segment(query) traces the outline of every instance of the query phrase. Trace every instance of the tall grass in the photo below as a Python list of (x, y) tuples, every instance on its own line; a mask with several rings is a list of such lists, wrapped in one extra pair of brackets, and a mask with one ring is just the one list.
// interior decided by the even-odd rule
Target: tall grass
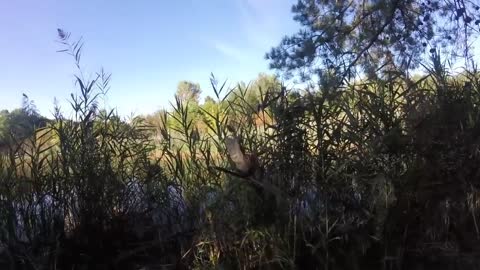
[[(248, 86), (227, 89), (212, 78), (212, 87), (216, 95), (216, 104), (207, 109), (176, 97), (170, 111), (160, 114), (156, 126), (151, 126), (139, 117), (124, 121), (113, 112), (100, 109), (98, 101), (107, 90), (110, 76), (101, 72), (91, 80), (85, 80), (80, 69), (76, 77), (79, 94), (71, 96), (72, 117), (65, 117), (57, 107), (54, 120), (30, 138), (12, 144), (2, 156), (0, 167), (0, 243), (2, 247), (2, 267), (13, 269), (139, 269), (145, 267), (203, 269), (411, 269), (415, 268), (476, 269), (479, 244), (478, 179), (480, 116), (480, 79), (477, 70), (467, 70), (460, 75), (451, 76), (436, 54), (426, 76), (414, 80), (400, 73), (381, 79), (351, 83), (340, 89), (324, 84), (300, 91), (290, 90), (278, 83), (260, 91), (258, 106), (252, 106)], [(252, 168), (247, 175), (241, 172), (226, 142), (238, 143)], [(60, 32), (61, 40), (79, 68), (82, 43), (69, 43), (68, 34)]]

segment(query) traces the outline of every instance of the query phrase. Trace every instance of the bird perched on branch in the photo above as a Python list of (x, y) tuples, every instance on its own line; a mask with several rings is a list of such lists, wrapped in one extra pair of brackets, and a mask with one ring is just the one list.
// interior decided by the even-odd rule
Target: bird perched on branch
[(229, 156), (231, 160), (234, 164), (239, 176), (244, 177), (253, 177), (257, 180), (261, 179), (262, 173), (262, 169), (258, 157), (254, 154), (246, 154), (240, 144), (238, 137), (225, 137), (225, 143)]

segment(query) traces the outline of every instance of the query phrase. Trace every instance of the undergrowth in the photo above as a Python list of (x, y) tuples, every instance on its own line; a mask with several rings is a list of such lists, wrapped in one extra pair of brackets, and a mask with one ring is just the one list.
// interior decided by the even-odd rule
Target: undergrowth
[(85, 80), (80, 69), (81, 43), (69, 43), (67, 33), (60, 32), (61, 39), (79, 70), (76, 81), (79, 93), (71, 98), (73, 117), (65, 117), (60, 108), (55, 108), (55, 117), (32, 136), (21, 140), (13, 138), (0, 159), (0, 236), (2, 269), (139, 269), (143, 266), (161, 269), (330, 269), (479, 269), (479, 193), (480, 77), (476, 69), (466, 70), (461, 74), (451, 75), (437, 54), (433, 54), (427, 75), (414, 79), (402, 73), (393, 73), (384, 78), (356, 81), (339, 88), (323, 85), (300, 90), (287, 89), (279, 83), (260, 91), (258, 106), (254, 107), (248, 99), (249, 87), (227, 89), (212, 77), (212, 86), (216, 96), (215, 106), (209, 109), (200, 108), (192, 109), (192, 104), (177, 97), (170, 111), (160, 115), (157, 127), (150, 125), (140, 117), (127, 120), (99, 107), (99, 99), (106, 94), (110, 76), (101, 71), (93, 80)]

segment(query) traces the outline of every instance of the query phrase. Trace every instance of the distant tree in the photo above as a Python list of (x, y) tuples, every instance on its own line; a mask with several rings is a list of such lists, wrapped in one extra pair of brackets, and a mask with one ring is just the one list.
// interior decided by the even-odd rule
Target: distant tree
[(200, 84), (187, 81), (182, 81), (178, 83), (176, 94), (179, 97), (181, 101), (186, 102), (193, 102), (197, 104), (199, 103), (200, 96), (201, 92)]
[(8, 129), (7, 125), (8, 117), (9, 113), (8, 110), (4, 110), (0, 111), (0, 145), (1, 145), (5, 144), (5, 140), (8, 134)]
[(15, 109), (10, 112), (7, 110), (2, 110), (0, 113), (0, 146), (10, 143), (12, 137), (20, 141), (25, 139), (34, 134), (35, 130), (38, 128), (45, 126), (48, 120), (44, 117), (39, 114), (33, 101), (31, 101), (24, 93), (22, 103), (22, 108)]
[(145, 121), (147, 125), (151, 126), (152, 135), (156, 140), (161, 141), (164, 135), (162, 135), (162, 131), (167, 127), (165, 126), (167, 121), (168, 115), (167, 111), (163, 109), (162, 109), (146, 116), (145, 117)]
[(204, 101), (203, 105), (201, 106), (203, 110), (205, 110), (210, 113), (212, 113), (213, 112), (215, 107), (217, 106), (217, 102), (211, 96), (207, 96)]
[(0, 144), (4, 144), (9, 143), (12, 136), (17, 140), (22, 140), (27, 138), (33, 134), (36, 128), (40, 128), (46, 124), (47, 120), (39, 115), (30, 115), (22, 109), (15, 109), (6, 115), (1, 114), (0, 119)]
[(213, 97), (209, 96), (207, 96), (204, 101), (204, 104), (216, 103)]
[(38, 116), (39, 114), (36, 106), (33, 100), (30, 100), (28, 96), (25, 94), (23, 94), (22, 103), (22, 109), (25, 114), (34, 116), (32, 115)]
[(237, 87), (233, 92), (229, 99), (232, 100), (241, 97), (249, 106), (253, 108), (257, 108), (264, 100), (266, 95), (272, 96), (273, 94), (281, 89), (281, 83), (276, 76), (263, 73), (260, 73), (256, 78), (247, 85), (243, 82), (240, 82)]
[(260, 96), (261, 94), (265, 94), (268, 92), (274, 92), (280, 89), (281, 83), (277, 77), (273, 75), (262, 73), (260, 73), (257, 77), (252, 83), (250, 87), (252, 90), (252, 92), (257, 93), (257, 96)]
[(279, 45), (265, 55), (270, 62), (270, 67), (290, 76), (297, 72), (303, 80), (308, 80), (313, 75), (325, 76), (334, 74), (342, 79), (354, 72), (358, 65), (369, 75), (376, 76), (379, 70), (391, 69), (402, 70), (417, 67), (421, 55), (428, 51), (433, 52), (437, 47), (460, 46), (465, 53), (469, 37), (478, 32), (480, 21), (479, 2), (464, 0), (455, 1), (445, 0), (359, 0), (343, 1), (298, 0), (292, 8), (294, 20), (300, 23), (302, 28), (298, 33), (284, 38)]

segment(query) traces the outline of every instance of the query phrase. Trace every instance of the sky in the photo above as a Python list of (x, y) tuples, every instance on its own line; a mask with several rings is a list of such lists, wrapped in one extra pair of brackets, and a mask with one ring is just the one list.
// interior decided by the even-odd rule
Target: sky
[(179, 81), (186, 80), (200, 83), (204, 96), (213, 94), (209, 79), (212, 72), (222, 83), (224, 79), (233, 86), (236, 82), (253, 80), (261, 72), (274, 73), (268, 69), (268, 61), (263, 57), (270, 48), (278, 44), (283, 36), (294, 33), (298, 30), (298, 25), (293, 21), (291, 11), (294, 0), (148, 0), (139, 1), (103, 0), (60, 1), (48, 0), (2, 0), (0, 6), (0, 109), (13, 109), (21, 106), (23, 92), (35, 102), (40, 113), (48, 117), (52, 115), (55, 97), (65, 112), (70, 110), (68, 103), (71, 93), (79, 93), (74, 83), (74, 77), (77, 73), (73, 58), (67, 54), (56, 52), (64, 48), (57, 40), (57, 27), (70, 32), (72, 41), (82, 38), (84, 45), (82, 52), (81, 65), (85, 75), (93, 77), (101, 68), (112, 75), (111, 88), (102, 104), (110, 108), (116, 108), (122, 116), (152, 113), (160, 109), (169, 107)]

